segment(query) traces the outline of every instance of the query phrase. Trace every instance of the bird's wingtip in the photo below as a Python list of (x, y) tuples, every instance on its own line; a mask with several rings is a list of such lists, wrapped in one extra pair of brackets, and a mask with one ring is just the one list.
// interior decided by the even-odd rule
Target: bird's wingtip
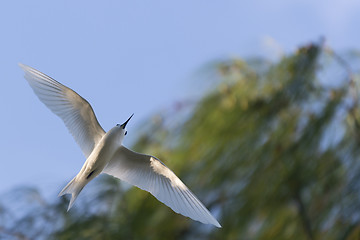
[(222, 227), (218, 221), (212, 216), (210, 217), (213, 218), (209, 221), (207, 222), (203, 222), (209, 224), (210, 224), (218, 228), (222, 228)]
[(219, 228), (223, 228), (222, 227), (219, 222), (217, 222), (213, 225)]
[(30, 67), (24, 64), (19, 62), (18, 65), (19, 67), (25, 71)]

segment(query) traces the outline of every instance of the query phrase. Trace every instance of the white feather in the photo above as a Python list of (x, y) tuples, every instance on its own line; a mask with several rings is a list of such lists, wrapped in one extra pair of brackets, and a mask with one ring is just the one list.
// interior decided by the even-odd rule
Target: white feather
[[(89, 178), (95, 170), (103, 169), (103, 172), (109, 174), (127, 182), (149, 192), (162, 202), (176, 212), (206, 224), (212, 224), (217, 227), (221, 227), (218, 222), (197, 198), (173, 172), (160, 161), (154, 157), (136, 153), (122, 146), (121, 142), (126, 132), (125, 127), (130, 118), (123, 125), (115, 127), (106, 134), (98, 122), (91, 106), (85, 99), (69, 88), (65, 86), (48, 76), (26, 65), (19, 64), (21, 68), (25, 71), (25, 77), (37, 96), (46, 106), (63, 120), (66, 126), (82, 150), (87, 159), (83, 167), (75, 178), (61, 191), (59, 195), (68, 194), (73, 194), (68, 209), (70, 209), (83, 187), (93, 178)], [(119, 137), (112, 138), (113, 134), (119, 134)]]
[(105, 173), (111, 175), (138, 187), (149, 192), (159, 200), (168, 206), (174, 211), (188, 217), (206, 224), (212, 224), (218, 227), (222, 227), (206, 208), (175, 174), (163, 163), (154, 157), (134, 152), (122, 146), (116, 151), (113, 157), (103, 171)]
[(24, 70), (26, 79), (39, 99), (53, 112), (63, 120), (66, 126), (82, 150), (85, 156), (88, 157), (96, 145), (105, 133), (104, 131), (98, 122), (91, 105), (83, 98), (71, 89), (65, 86), (48, 76), (30, 67), (23, 64), (18, 65)]

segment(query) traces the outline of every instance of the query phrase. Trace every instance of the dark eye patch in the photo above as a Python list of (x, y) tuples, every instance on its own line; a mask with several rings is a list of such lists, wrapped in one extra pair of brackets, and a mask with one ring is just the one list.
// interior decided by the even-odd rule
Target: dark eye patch
[(124, 135), (127, 135), (127, 131), (125, 131)]

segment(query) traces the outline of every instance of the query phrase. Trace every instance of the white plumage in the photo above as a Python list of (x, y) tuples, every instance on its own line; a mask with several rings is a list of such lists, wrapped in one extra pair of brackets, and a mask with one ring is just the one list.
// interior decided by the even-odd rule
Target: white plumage
[(19, 64), (25, 73), (25, 78), (41, 101), (53, 112), (63, 120), (66, 126), (82, 150), (87, 159), (79, 172), (58, 195), (68, 194), (72, 194), (68, 210), (70, 209), (78, 195), (86, 184), (101, 173), (106, 173), (129, 183), (149, 192), (159, 200), (168, 206), (174, 211), (188, 217), (206, 224), (212, 224), (217, 227), (221, 227), (218, 222), (207, 209), (176, 175), (163, 163), (155, 157), (134, 152), (121, 145), (126, 132), (125, 127), (131, 117), (122, 125), (118, 124), (106, 133), (98, 122), (91, 106), (85, 99), (69, 88), (65, 86), (48, 76), (26, 65)]

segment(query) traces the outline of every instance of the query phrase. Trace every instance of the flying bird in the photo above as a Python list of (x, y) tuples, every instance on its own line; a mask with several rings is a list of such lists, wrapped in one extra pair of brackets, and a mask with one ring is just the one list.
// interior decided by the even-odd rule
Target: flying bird
[(222, 227), (219, 223), (211, 214), (208, 210), (192, 192), (187, 187), (165, 164), (155, 157), (148, 155), (137, 153), (129, 149), (122, 145), (123, 140), (127, 132), (126, 127), (133, 114), (122, 124), (117, 124), (106, 133), (101, 127), (90, 104), (76, 92), (41, 72), (24, 64), (18, 64), (25, 71), (25, 78), (39, 99), (54, 113), (61, 118), (79, 146), (87, 159), (78, 174), (67, 184), (58, 195), (71, 194), (71, 199), (68, 208), (69, 211), (82, 189), (93, 179), (101, 173), (111, 175), (139, 188), (149, 192), (160, 201), (178, 213), (205, 224), (211, 224), (217, 227)]

